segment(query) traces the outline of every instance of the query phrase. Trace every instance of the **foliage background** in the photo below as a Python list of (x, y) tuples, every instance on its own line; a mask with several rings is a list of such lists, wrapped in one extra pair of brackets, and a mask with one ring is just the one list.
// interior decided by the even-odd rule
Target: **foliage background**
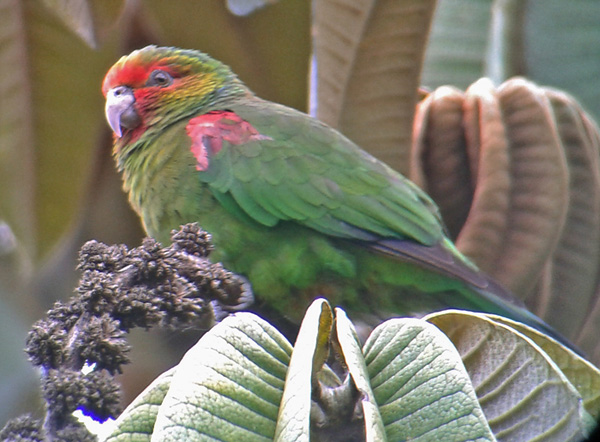
[[(202, 49), (230, 66), (258, 95), (306, 111), (311, 53), (311, 2), (299, 0), (282, 0), (242, 17), (233, 15), (222, 0), (178, 0), (167, 2), (156, 0), (0, 0), (0, 224), (0, 276), (0, 397), (6, 398), (0, 406), (0, 423), (20, 411), (19, 407), (33, 409), (27, 403), (35, 394), (34, 378), (21, 350), (28, 328), (55, 300), (68, 298), (77, 279), (75, 268), (77, 250), (87, 239), (137, 246), (143, 234), (120, 189), (120, 182), (110, 158), (110, 134), (104, 121), (100, 83), (105, 72), (121, 54), (150, 43)], [(484, 0), (441, 0), (438, 5), (426, 53), (416, 47), (404, 89), (418, 82), (419, 62), (425, 56), (425, 68), (420, 82), (430, 88), (449, 83), (464, 88), (482, 76), (490, 76), (497, 84), (514, 75), (525, 75), (537, 82), (562, 88), (574, 94), (592, 114), (600, 115), (598, 76), (600, 69), (600, 8), (594, 0), (578, 0), (569, 6), (559, 0), (498, 1)], [(340, 18), (340, 13), (320, 16), (344, 37), (344, 30), (358, 36), (357, 48), (369, 38), (373, 46), (385, 47), (385, 40), (377, 40), (368, 27), (390, 16), (396, 30), (403, 15), (388, 12), (400, 3), (425, 5), (432, 14), (434, 2), (345, 1), (348, 18), (367, 17), (353, 27)], [(137, 363), (124, 374), (135, 373), (135, 381), (129, 379), (129, 398), (150, 382), (158, 372), (171, 366), (168, 352), (160, 348), (160, 342), (180, 340), (172, 336), (156, 341), (141, 335), (133, 358)], [(414, 109), (415, 93), (399, 96), (404, 109)], [(351, 96), (352, 81), (342, 81), (341, 97)], [(423, 41), (429, 29), (426, 25), (416, 30), (417, 41)], [(353, 115), (356, 119), (367, 113), (376, 119), (376, 110), (368, 108)], [(360, 65), (360, 55), (350, 52), (350, 66)], [(401, 149), (408, 150), (410, 140), (404, 128)], [(336, 120), (343, 131), (346, 118)], [(406, 129), (408, 120), (404, 116), (400, 123)], [(356, 84), (363, 85), (366, 77), (359, 77)], [(342, 47), (352, 46), (342, 37)]]

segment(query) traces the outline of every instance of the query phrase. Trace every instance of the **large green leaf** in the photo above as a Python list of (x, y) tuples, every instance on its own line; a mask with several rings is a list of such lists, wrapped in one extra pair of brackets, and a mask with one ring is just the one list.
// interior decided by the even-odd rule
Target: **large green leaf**
[(378, 406), (375, 400), (375, 396), (371, 388), (369, 376), (364, 357), (354, 327), (343, 310), (337, 307), (335, 311), (336, 323), (336, 336), (340, 346), (340, 351), (353, 383), (360, 394), (360, 403), (365, 425), (365, 442), (384, 442), (387, 440), (385, 431)]
[(318, 380), (317, 376), (327, 357), (329, 338), (333, 322), (333, 318), (330, 305), (323, 299), (318, 299), (311, 304), (303, 320), (293, 351), (285, 383), (285, 388), (277, 421), (277, 427), (274, 440), (279, 442), (292, 441), (310, 441), (311, 414), (311, 393)]
[(171, 383), (175, 369), (175, 367), (162, 374), (153, 381), (135, 400), (131, 402), (115, 422), (109, 422), (103, 425), (115, 426), (114, 428), (102, 442), (149, 442), (151, 439), (156, 419), (161, 405), (167, 393)]
[(253, 314), (243, 313), (228, 317), (207, 333), (185, 356), (179, 365), (160, 376), (112, 423), (104, 425), (113, 431), (103, 442), (133, 442), (195, 440), (310, 441), (345, 440), (375, 442), (390, 440), (428, 441), (432, 440), (475, 441), (517, 440), (576, 441), (590, 430), (594, 420), (584, 407), (597, 417), (600, 371), (553, 340), (530, 328), (498, 316), (451, 310), (429, 315), (426, 319), (400, 318), (388, 320), (374, 330), (361, 351), (356, 331), (343, 310), (336, 307), (334, 318), (327, 300), (317, 299), (310, 306), (303, 320), (294, 349), (274, 328)]
[(27, 61), (23, 55), (26, 51), (27, 39), (24, 5), (18, 0), (0, 2), (0, 66), (0, 153), (0, 221), (6, 222), (20, 243), (22, 253), (29, 260), (34, 255), (36, 238), (35, 205), (34, 171), (35, 155), (32, 141), (34, 124), (31, 86), (28, 81), (30, 73)]
[(213, 438), (220, 440), (273, 440), (278, 411), (283, 391), (284, 381), (291, 352), (291, 346), (284, 337), (265, 321), (250, 313), (241, 313), (229, 317), (209, 331), (184, 357), (174, 373), (169, 390), (160, 407), (151, 440), (170, 441), (182, 440), (197, 441)]
[(450, 340), (435, 327), (415, 318), (391, 319), (375, 329), (369, 337), (363, 349), (373, 390), (385, 428), (388, 440), (430, 441), (435, 440), (470, 441), (495, 441), (479, 404), (469, 377), (455, 348)]

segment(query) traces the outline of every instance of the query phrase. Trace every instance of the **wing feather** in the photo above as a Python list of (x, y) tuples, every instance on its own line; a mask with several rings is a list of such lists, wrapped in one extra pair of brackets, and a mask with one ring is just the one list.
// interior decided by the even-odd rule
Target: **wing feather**
[(215, 144), (221, 147), (209, 157), (209, 167), (204, 171), (199, 171), (200, 177), (215, 194), (229, 194), (241, 210), (257, 223), (272, 227), (280, 221), (293, 221), (329, 235), (359, 240), (396, 239), (408, 239), (424, 245), (439, 244), (444, 237), (444, 230), (437, 208), (426, 194), (405, 178), (366, 153), (333, 129), (294, 110), (256, 99), (230, 106), (227, 113), (229, 119), (234, 114), (241, 122), (237, 133), (229, 138), (225, 135)]

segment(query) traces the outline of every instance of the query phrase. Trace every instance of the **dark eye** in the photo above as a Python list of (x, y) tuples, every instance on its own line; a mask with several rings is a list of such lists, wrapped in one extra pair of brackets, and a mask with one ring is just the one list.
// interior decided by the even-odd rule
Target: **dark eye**
[(168, 86), (173, 83), (173, 77), (166, 72), (162, 70), (154, 70), (150, 75), (146, 83), (146, 86), (153, 86), (164, 87)]

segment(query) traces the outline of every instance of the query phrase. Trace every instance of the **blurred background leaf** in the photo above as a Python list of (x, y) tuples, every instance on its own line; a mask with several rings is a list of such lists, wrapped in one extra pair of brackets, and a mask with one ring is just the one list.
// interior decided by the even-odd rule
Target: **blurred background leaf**
[(311, 109), (316, 117), (339, 130), (367, 151), (403, 173), (408, 173), (412, 121), (417, 97), (419, 74), (435, 2), (430, 0), (399, 1), (395, 0), (339, 1), (315, 0), (314, 5), (314, 29), (311, 104)]
[(426, 52), (421, 83), (425, 86), (434, 87), (450, 84), (463, 89), (481, 77), (490, 77), (497, 85), (515, 75), (525, 76), (538, 83), (563, 89), (574, 95), (597, 119), (600, 115), (600, 80), (596, 74), (600, 69), (600, 50), (596, 42), (600, 41), (600, 6), (596, 0), (577, 0), (571, 3), (558, 0), (439, 0), (435, 14), (429, 42)]

